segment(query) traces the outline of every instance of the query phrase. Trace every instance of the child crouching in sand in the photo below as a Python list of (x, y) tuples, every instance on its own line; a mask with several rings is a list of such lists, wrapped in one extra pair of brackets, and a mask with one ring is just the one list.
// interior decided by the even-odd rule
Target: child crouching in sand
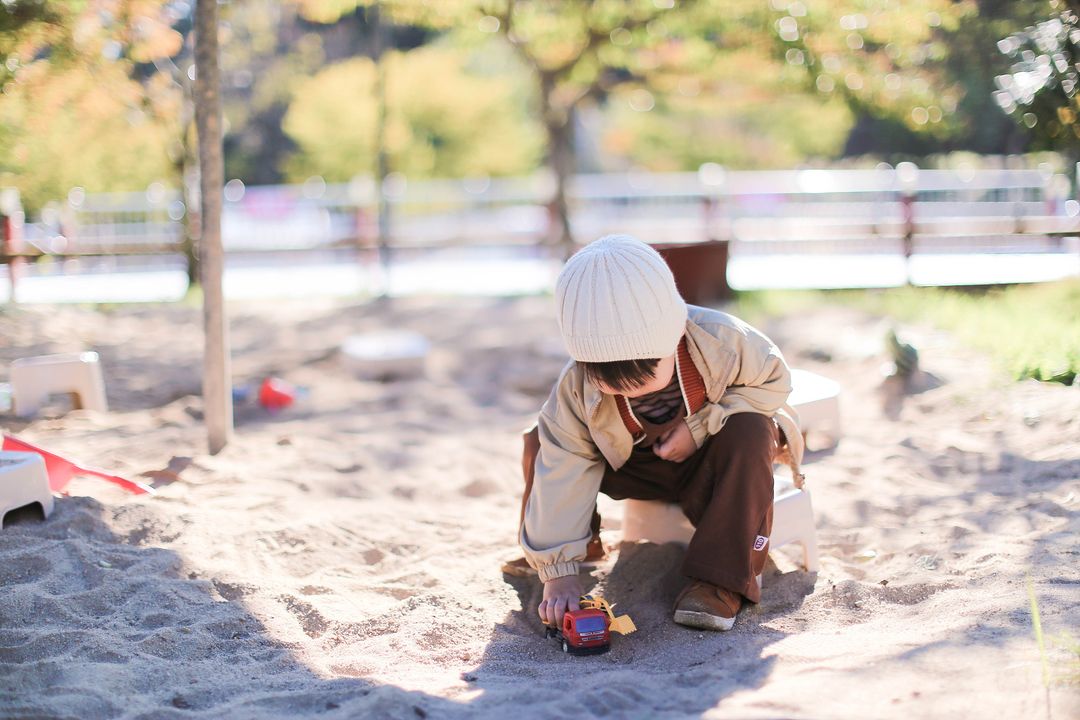
[(525, 481), (520, 539), (526, 560), (545, 584), (538, 613), (543, 623), (559, 625), (566, 610), (578, 610), (580, 562), (603, 557), (596, 503), (598, 491), (617, 499), (677, 501), (695, 528), (681, 570), (691, 581), (677, 598), (673, 619), (682, 625), (713, 630), (730, 630), (743, 601), (760, 601), (758, 578), (766, 561), (772, 522), (774, 459), (783, 451), (796, 469), (803, 452), (802, 437), (786, 401), (791, 390), (789, 371), (779, 350), (760, 332), (728, 314), (685, 304), (663, 259), (652, 248), (630, 236), (605, 236), (582, 249), (569, 260), (557, 280), (555, 299), (560, 330), (571, 358), (541, 410), (537, 426), (526, 435), (523, 462)]

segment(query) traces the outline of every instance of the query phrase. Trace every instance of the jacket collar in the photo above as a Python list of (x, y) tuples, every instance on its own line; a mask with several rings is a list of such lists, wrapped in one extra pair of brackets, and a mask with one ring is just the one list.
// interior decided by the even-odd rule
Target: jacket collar
[[(688, 417), (699, 411), (706, 401), (705, 383), (703, 378), (692, 359), (685, 334), (680, 341), (675, 356), (675, 370), (682, 396), (685, 413), (684, 417)], [(636, 444), (647, 436), (642, 424), (635, 416), (627, 398), (621, 394), (615, 394), (614, 398), (622, 421)]]

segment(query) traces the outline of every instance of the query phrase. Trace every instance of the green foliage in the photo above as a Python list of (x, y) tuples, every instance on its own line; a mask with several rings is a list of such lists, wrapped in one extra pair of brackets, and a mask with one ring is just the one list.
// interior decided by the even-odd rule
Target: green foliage
[[(539, 158), (540, 132), (526, 117), (524, 106), (507, 77), (484, 77), (469, 71), (469, 55), (453, 48), (426, 47), (407, 52), (386, 54), (387, 112), (386, 142), (391, 168), (410, 177), (444, 177), (519, 174), (534, 169)], [(345, 181), (359, 174), (372, 174), (375, 169), (375, 66), (368, 58), (355, 58), (329, 66), (311, 78), (299, 82), (284, 121), (285, 132), (298, 144), (298, 152), (288, 163), (287, 174), (298, 181), (316, 173), (331, 181)]]
[(1006, 69), (995, 46), (999, 39), (1049, 14), (1058, 0), (1023, 2), (1000, 0), (915, 0), (900, 3), (862, 2), (838, 3), (777, 0), (774, 28), (780, 56), (790, 67), (802, 70), (808, 90), (824, 97), (841, 97), (860, 118), (847, 149), (850, 153), (874, 152), (892, 158), (919, 156), (947, 150), (965, 149), (986, 153), (1018, 152), (1028, 143), (1027, 127), (1011, 124), (991, 100), (995, 75)]
[[(565, 124), (573, 108), (588, 95), (601, 96), (619, 86), (646, 83), (655, 78), (693, 71), (705, 66), (716, 53), (711, 42), (702, 42), (704, 35), (712, 29), (712, 15), (698, 14), (698, 9), (709, 5), (691, 0), (667, 3), (650, 0), (596, 0), (592, 2), (504, 2), (481, 3), (487, 13), (487, 31), (500, 33), (515, 49), (534, 73), (539, 91), (539, 104), (545, 124), (551, 129)], [(735, 5), (745, 8), (748, 0), (739, 0)]]
[(430, 0), (285, 0), (297, 6), (301, 16), (306, 20), (314, 23), (331, 24), (358, 10), (365, 10), (377, 6), (381, 12), (395, 22), (435, 28), (445, 28), (462, 22), (477, 15), (478, 0), (438, 0), (434, 3)]
[(787, 168), (814, 157), (834, 157), (840, 154), (853, 119), (848, 106), (836, 98), (821, 99), (792, 90), (792, 84), (776, 61), (752, 49), (734, 50), (717, 57), (707, 72), (682, 77), (671, 91), (653, 94), (644, 89), (627, 87), (610, 95), (602, 146), (609, 155), (626, 158), (631, 164), (651, 170), (695, 170), (704, 162), (716, 162), (735, 169)]
[(25, 207), (34, 211), (50, 201), (65, 199), (72, 187), (80, 186), (92, 191), (140, 189), (171, 174), (171, 164), (166, 150), (172, 137), (169, 125), (153, 118), (140, 108), (141, 92), (118, 64), (100, 66), (94, 72), (78, 64), (59, 71), (37, 66), (21, 74), (19, 81), (10, 83), (0, 105), (0, 127), (5, 127), (5, 151), (0, 170), (0, 184), (18, 187)]
[(1000, 288), (977, 292), (930, 288), (904, 288), (875, 293), (851, 294), (852, 302), (866, 309), (910, 321), (929, 321), (954, 333), (962, 340), (992, 355), (1014, 377), (1072, 384), (1080, 372), (1080, 317), (1075, 310), (1080, 307), (1080, 279), (1046, 284)]
[(0, 184), (18, 187), (27, 210), (35, 210), (50, 201), (65, 199), (71, 187), (80, 186), (90, 191), (143, 189), (152, 181), (170, 177), (173, 171), (168, 152), (179, 114), (176, 93), (153, 72), (135, 72), (138, 65), (179, 52), (183, 38), (171, 27), (165, 0), (130, 0), (107, 8), (80, 0), (5, 0), (0, 18), (0, 74), (5, 73), (0, 96)]
[(800, 312), (812, 312), (815, 308), (838, 303), (856, 307), (871, 313), (910, 322), (928, 322), (954, 333), (958, 339), (989, 354), (1007, 372), (1015, 378), (1074, 384), (1080, 372), (1080, 309), (1080, 278), (1056, 282), (976, 290), (907, 287), (876, 291), (771, 291), (738, 293), (732, 311), (752, 322), (761, 322), (769, 317)]
[(35, 56), (45, 48), (49, 48), (54, 60), (69, 59), (75, 54), (74, 19), (85, 7), (85, 0), (5, 0), (0, 15), (0, 86), (8, 83), (22, 66), (33, 62)]
[(785, 2), (776, 3), (775, 31), (781, 42), (784, 62), (804, 69), (811, 88), (823, 96), (840, 96), (855, 107), (873, 109), (875, 115), (898, 120), (914, 131), (941, 135), (946, 133), (961, 96), (961, 90), (946, 79), (942, 62), (949, 56), (946, 35), (977, 14), (975, 3), (949, 0), (916, 0), (902, 3), (817, 3)]

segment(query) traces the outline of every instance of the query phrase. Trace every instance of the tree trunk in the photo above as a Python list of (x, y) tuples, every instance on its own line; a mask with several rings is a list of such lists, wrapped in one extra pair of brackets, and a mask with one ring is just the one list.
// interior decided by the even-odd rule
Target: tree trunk
[(230, 382), (229, 342), (222, 287), (223, 255), (221, 232), (224, 174), (218, 31), (218, 0), (198, 0), (195, 11), (195, 49), (196, 75), (194, 96), (200, 170), (201, 252), (205, 343), (203, 382), (204, 416), (207, 427), (209, 450), (214, 455), (226, 446), (232, 431), (232, 404)]
[(574, 253), (575, 241), (572, 233), (567, 195), (567, 186), (575, 168), (575, 161), (572, 140), (572, 123), (568, 119), (560, 124), (548, 124), (547, 129), (549, 148), (549, 163), (555, 178), (555, 191), (552, 200), (552, 210), (555, 227), (555, 241), (566, 259)]
[(389, 295), (391, 216), (391, 208), (386, 192), (386, 178), (390, 171), (386, 142), (387, 109), (385, 46), (384, 27), (379, 1), (370, 8), (373, 30), (373, 53), (376, 70), (375, 97), (376, 105), (376, 118), (374, 143), (376, 156), (375, 171), (377, 199), (377, 244), (379, 261), (383, 276), (380, 295)]
[(548, 144), (548, 163), (555, 180), (555, 189), (550, 206), (551, 220), (553, 227), (552, 237), (548, 239), (555, 243), (566, 259), (574, 253), (575, 245), (571, 227), (567, 195), (567, 187), (569, 180), (575, 169), (575, 163), (573, 143), (573, 108), (562, 110), (556, 107), (552, 100), (556, 87), (556, 79), (552, 74), (542, 73), (540, 79), (540, 97), (542, 105), (542, 112)]

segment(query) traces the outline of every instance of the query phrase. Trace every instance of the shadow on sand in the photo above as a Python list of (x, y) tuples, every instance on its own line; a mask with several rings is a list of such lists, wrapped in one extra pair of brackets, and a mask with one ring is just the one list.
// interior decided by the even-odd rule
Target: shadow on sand
[[(782, 603), (745, 609), (735, 630), (724, 634), (701, 633), (672, 624), (669, 609), (681, 582), (676, 570), (683, 551), (678, 546), (625, 545), (609, 574), (601, 578), (604, 592), (620, 600), (620, 612), (632, 611), (640, 629), (635, 635), (617, 638), (610, 654), (588, 658), (567, 657), (553, 642), (544, 640), (534, 613), (541, 587), (536, 580), (511, 579), (522, 605), (497, 626), (478, 666), (464, 677), (479, 692), (457, 701), (354, 678), (327, 678), (304, 664), (296, 645), (276, 639), (227, 584), (200, 577), (173, 551), (137, 545), (140, 538), (120, 535), (110, 529), (102, 504), (89, 497), (60, 498), (48, 522), (17, 517), (0, 534), (0, 580), (5, 590), (0, 612), (0, 715), (6, 718), (78, 718), (82, 720), (214, 717), (245, 718), (294, 717), (347, 718), (504, 717), (525, 711), (534, 716), (563, 714), (569, 705), (577, 716), (649, 715), (664, 712), (699, 714), (734, 692), (764, 683), (775, 660), (762, 651), (784, 635), (765, 624), (772, 615), (792, 609)], [(787, 584), (798, 598), (812, 591), (813, 580), (801, 573), (770, 574), (765, 583)], [(642, 675), (668, 677), (674, 691), (659, 695), (641, 689)], [(551, 682), (552, 666), (565, 670)]]

